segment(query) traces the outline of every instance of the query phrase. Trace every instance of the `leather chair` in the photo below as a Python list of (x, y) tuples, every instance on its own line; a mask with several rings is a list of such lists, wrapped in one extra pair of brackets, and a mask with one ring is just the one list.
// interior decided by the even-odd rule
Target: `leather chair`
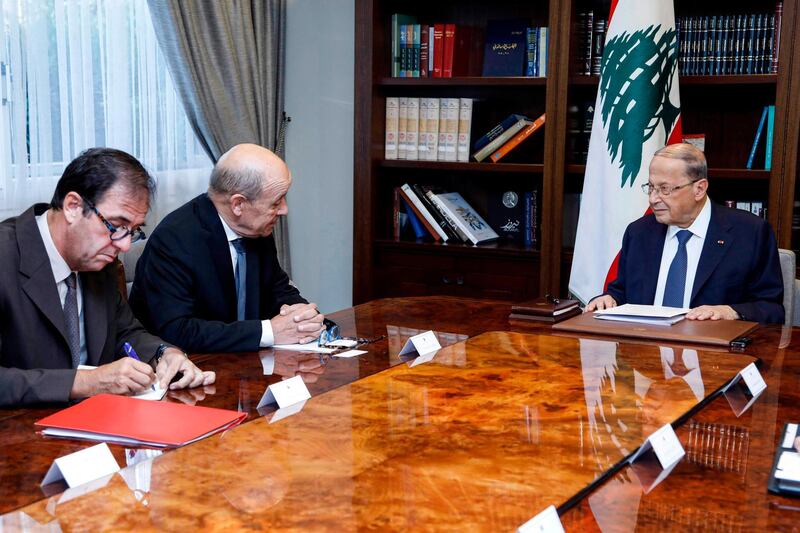
[(785, 311), (785, 320), (784, 325), (790, 326), (796, 323), (794, 317), (796, 294), (796, 257), (794, 251), (785, 249), (779, 249), (779, 257), (782, 275), (784, 294), (783, 303)]

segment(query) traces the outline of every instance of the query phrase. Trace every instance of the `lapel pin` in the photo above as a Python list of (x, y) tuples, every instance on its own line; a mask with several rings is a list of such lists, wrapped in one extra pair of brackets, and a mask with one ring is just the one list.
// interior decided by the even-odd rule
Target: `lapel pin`
[(718, 240), (717, 243), (719, 245), (724, 245), (724, 242), (726, 241), (722, 240)]

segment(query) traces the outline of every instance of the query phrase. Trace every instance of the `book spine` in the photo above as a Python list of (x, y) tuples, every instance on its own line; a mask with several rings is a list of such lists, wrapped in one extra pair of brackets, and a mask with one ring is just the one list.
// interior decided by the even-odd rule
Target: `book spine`
[(407, 100), (408, 107), (407, 114), (406, 139), (406, 160), (418, 160), (418, 139), (419, 117), (419, 98), (410, 96)]
[(423, 161), (428, 160), (428, 144), (427, 140), (428, 124), (428, 105), (429, 99), (422, 96), (419, 100), (419, 111), (418, 130), (417, 141), (418, 159)]
[(398, 128), (399, 106), (399, 101), (397, 97), (386, 97), (386, 104), (385, 142), (385, 159), (389, 160), (398, 159)]
[(444, 24), (437, 24), (434, 25), (434, 49), (433, 54), (434, 58), (433, 77), (439, 78), (443, 76), (442, 71), (444, 51)]
[(449, 99), (445, 98), (439, 98), (439, 115), (437, 155), (437, 161), (446, 161), (445, 153), (446, 149), (447, 123), (447, 108)]
[(392, 218), (393, 224), (393, 238), (396, 242), (400, 240), (401, 227), (400, 220), (400, 207), (401, 199), (399, 191), (399, 187), (394, 187), (393, 192), (393, 204)]
[(534, 248), (538, 247), (538, 194), (537, 189), (533, 189), (532, 193), (531, 202), (531, 241)]
[(526, 30), (526, 56), (525, 77), (532, 77), (536, 76), (535, 67), (536, 54), (535, 49), (535, 45), (536, 41), (535, 36), (535, 28), (528, 27)]
[(423, 239), (429, 236), (429, 235), (425, 227), (416, 215), (414, 211), (408, 201), (403, 197), (403, 203), (408, 220), (411, 225), (417, 239)]
[(426, 146), (427, 148), (427, 160), (432, 161), (438, 161), (438, 155), (439, 120), (440, 112), (440, 102), (439, 98), (428, 98), (428, 109), (427, 132)]
[(766, 139), (765, 170), (771, 170), (771, 166), (773, 145), (774, 125), (775, 117), (775, 106), (770, 104), (768, 111)]
[(754, 59), (756, 36), (756, 20), (754, 14), (750, 14), (747, 23), (746, 63), (745, 72), (748, 74), (754, 74)]
[(426, 228), (436, 241), (447, 240), (447, 235), (443, 232), (434, 218), (427, 210), (409, 184), (404, 184), (401, 188), (401, 193), (407, 201), (412, 209)]
[(583, 57), (582, 72), (583, 75), (591, 75), (593, 45), (592, 40), (594, 24), (594, 14), (593, 10), (587, 11), (584, 18), (581, 32), (583, 36), (582, 59)]
[(391, 77), (400, 77), (400, 26), (398, 22), (399, 14), (393, 14), (391, 18)]
[(421, 25), (420, 42), (420, 52), (419, 75), (420, 77), (424, 78), (428, 77), (429, 57), (429, 25)]
[(746, 169), (752, 169), (752, 167), (757, 149), (758, 144), (765, 124), (768, 113), (768, 106), (765, 106), (762, 111), (758, 126), (749, 154), (746, 165)]
[(448, 203), (442, 200), (441, 195), (436, 195), (443, 210), (456, 225), (460, 232), (466, 236), (465, 243), (477, 244), (479, 241), (477, 238), (464, 223), (458, 215), (458, 214), (453, 211)]
[(434, 65), (434, 25), (429, 25), (428, 28), (428, 59), (427, 72), (428, 77), (433, 77)]
[(455, 42), (455, 24), (446, 24), (444, 32), (444, 44), (442, 72), (442, 77), (449, 78), (453, 77), (453, 66)]
[(459, 98), (447, 98), (446, 117), (445, 157), (444, 161), (457, 161), (457, 147), (459, 116)]
[(477, 151), (483, 148), (509, 128), (516, 124), (521, 119), (526, 118), (520, 115), (511, 115), (505, 119), (477, 140), (474, 145), (473, 150)]
[(547, 27), (541, 27), (539, 30), (539, 37), (537, 47), (538, 56), (537, 69), (537, 75), (544, 78), (547, 74), (548, 50), (548, 38), (549, 32)]
[(445, 208), (443, 204), (436, 194), (429, 190), (425, 194), (431, 203), (438, 211), (448, 224), (453, 232), (457, 235), (458, 239), (464, 242), (469, 242), (469, 238), (460, 228), (453, 219)]
[(595, 22), (592, 40), (593, 44), (591, 74), (595, 76), (600, 76), (602, 65), (602, 58), (603, 54), (606, 29), (606, 22), (604, 19), (600, 19)]
[(491, 162), (496, 163), (515, 148), (526, 139), (545, 124), (546, 114), (543, 114), (528, 126), (522, 129), (504, 144), (490, 156)]
[(412, 32), (412, 52), (411, 56), (412, 58), (411, 77), (420, 78), (421, 48), (421, 26), (417, 24), (410, 25)]
[(438, 228), (437, 230), (444, 243), (451, 239), (456, 239), (457, 235), (451, 231), (449, 226), (446, 220), (439, 212), (429, 199), (426, 194), (424, 187), (418, 184), (411, 185), (411, 187), (422, 205), (433, 221)]
[(524, 207), (524, 217), (523, 240), (523, 244), (525, 248), (532, 248), (532, 241), (531, 237), (532, 233), (532, 192), (526, 191), (523, 196), (524, 200), (523, 209)]
[(407, 77), (408, 59), (407, 36), (407, 25), (403, 24), (399, 26), (399, 52), (400, 56), (399, 69), (399, 77)]
[(474, 154), (473, 157), (478, 162), (482, 161), (489, 156), (513, 136), (523, 128), (532, 122), (526, 119), (521, 119), (513, 126), (505, 131), (483, 148)]
[(406, 159), (407, 149), (407, 141), (406, 137), (408, 112), (408, 99), (405, 97), (399, 97), (398, 129), (398, 159), (402, 160)]
[(457, 141), (457, 155), (456, 160), (460, 162), (468, 162), (470, 153), (471, 125), (473, 102), (472, 98), (461, 98), (459, 102), (458, 134)]
[(780, 44), (781, 30), (783, 7), (783, 2), (779, 1), (776, 5), (774, 15), (772, 48), (771, 65), (770, 72), (774, 74), (778, 73), (778, 64)]

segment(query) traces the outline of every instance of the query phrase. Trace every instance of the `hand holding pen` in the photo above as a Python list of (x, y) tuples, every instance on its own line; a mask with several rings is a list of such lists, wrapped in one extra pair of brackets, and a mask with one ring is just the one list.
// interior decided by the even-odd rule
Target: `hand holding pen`
[[(126, 355), (127, 356), (141, 362), (141, 360), (136, 352), (132, 346), (128, 341), (123, 344), (123, 349)], [(155, 384), (151, 384), (149, 388), (153, 391), (156, 391)]]

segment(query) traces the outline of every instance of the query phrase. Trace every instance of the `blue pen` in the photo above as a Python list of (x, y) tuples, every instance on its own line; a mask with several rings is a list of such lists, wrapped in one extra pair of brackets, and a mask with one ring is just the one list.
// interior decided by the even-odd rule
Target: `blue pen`
[[(138, 355), (130, 343), (126, 342), (123, 345), (123, 349), (126, 355), (127, 356), (132, 358), (138, 361), (142, 361), (141, 360)], [(151, 385), (151, 390), (155, 391), (156, 390), (154, 385), (155, 384)]]

